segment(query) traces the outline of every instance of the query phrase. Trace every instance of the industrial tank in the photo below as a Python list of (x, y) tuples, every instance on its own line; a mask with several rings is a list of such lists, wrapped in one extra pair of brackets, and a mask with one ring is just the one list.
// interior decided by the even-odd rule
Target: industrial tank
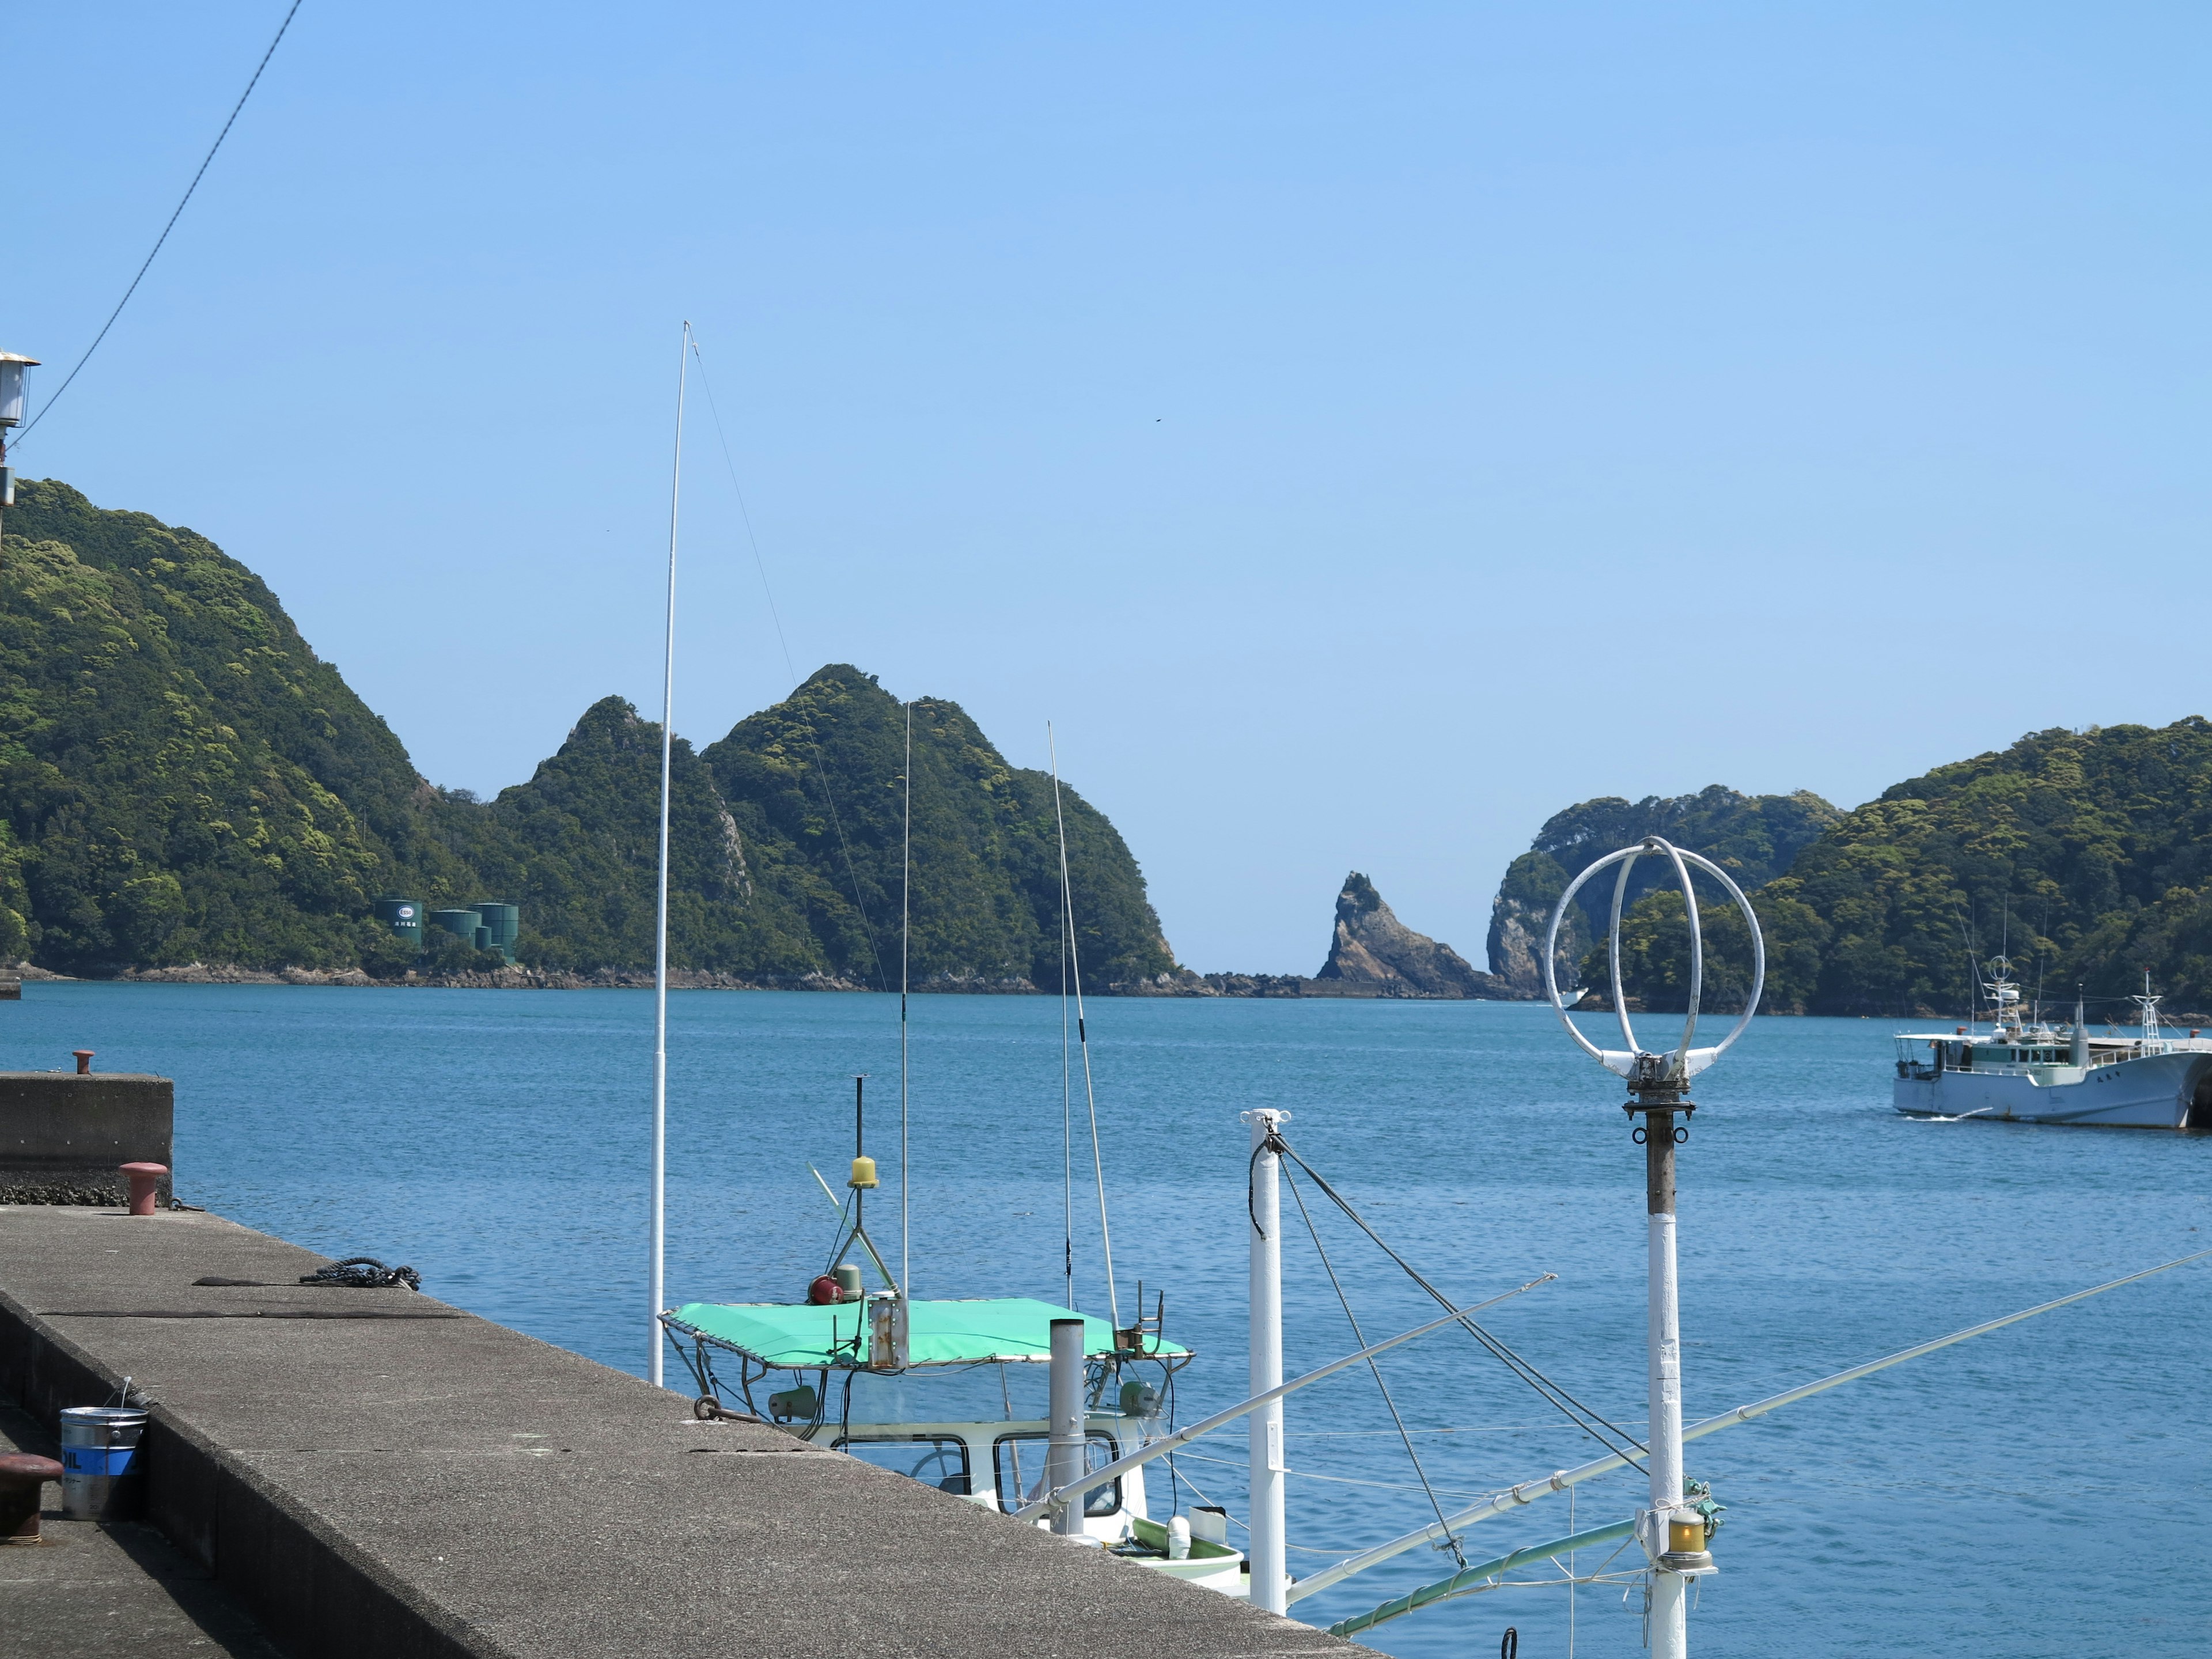
[(389, 927), (400, 939), (419, 949), (422, 942), (424, 912), (421, 901), (411, 898), (386, 896), (376, 901), (374, 909), (375, 919)]
[(471, 944), (475, 943), (475, 936), (483, 921), (474, 908), (442, 908), (429, 912), (428, 919), (430, 925), (448, 932)]
[(513, 961), (519, 934), (519, 905), (503, 902), (479, 902), (474, 908), (481, 921), (484, 936), (478, 940), (479, 948), (497, 949), (508, 961)]

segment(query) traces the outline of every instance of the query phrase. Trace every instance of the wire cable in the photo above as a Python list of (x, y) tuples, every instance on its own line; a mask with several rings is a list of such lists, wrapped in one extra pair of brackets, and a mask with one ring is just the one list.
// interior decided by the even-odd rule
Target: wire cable
[[(1462, 1569), (1468, 1565), (1458, 1537), (1453, 1533), (1376, 1359), (1370, 1357), (1367, 1363), (1387, 1409), (1391, 1416), (1418, 1479), (1445, 1534), (1440, 1547), (1448, 1549)], [(1295, 1179), (1286, 1170), (1285, 1179), (1317, 1254), (1352, 1329), (1357, 1346), (1364, 1349), (1369, 1345), (1315, 1225)]]
[[(691, 341), (692, 356), (698, 365), (714, 424), (777, 636), (788, 677), (797, 681), (795, 665), (768, 578), (764, 562), (736, 469), (695, 332)], [(826, 760), (812, 726), (806, 727), (806, 741), (816, 759), (815, 775), (820, 782), (826, 807), (836, 834), (876, 971), (879, 990), (888, 990), (887, 975), (847, 838), (830, 784)]]
[(1109, 1316), (1113, 1326), (1119, 1329), (1118, 1297), (1115, 1279), (1100, 1139), (1080, 975), (1079, 957), (1072, 907), (1072, 890), (1054, 738), (1051, 725), (1048, 722), (1048, 750), (1051, 757), (1062, 903), (1062, 929), (1074, 990), (1077, 1035), (1085, 1082), (1091, 1142), (1092, 1146)]
[(154, 245), (125, 293), (94, 339), (62, 382), (14, 441), (18, 448), (66, 391), (106, 337), (143, 280), (194, 193), (285, 34), (303, 0), (294, 0), (246, 85)]
[[(1643, 1443), (1583, 1404), (1473, 1319), (1462, 1317), (1458, 1322), (1513, 1374), (1629, 1466), (1641, 1468), (1637, 1454), (1649, 1455)], [(1347, 1200), (1289, 1146), (1279, 1133), (1269, 1136), (1270, 1147), (1310, 1176), (1318, 1188), (1421, 1289), (1449, 1310), (1455, 1304), (1382, 1238)]]

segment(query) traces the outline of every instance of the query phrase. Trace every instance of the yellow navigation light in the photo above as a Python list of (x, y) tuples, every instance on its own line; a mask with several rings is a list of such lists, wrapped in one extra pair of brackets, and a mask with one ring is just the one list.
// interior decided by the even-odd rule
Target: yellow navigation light
[(1705, 1517), (1696, 1510), (1676, 1510), (1669, 1512), (1668, 1553), (1686, 1555), (1706, 1553), (1709, 1547)]
[(875, 1160), (862, 1154), (854, 1158), (852, 1163), (848, 1187), (857, 1189), (871, 1189), (878, 1188), (879, 1184)]

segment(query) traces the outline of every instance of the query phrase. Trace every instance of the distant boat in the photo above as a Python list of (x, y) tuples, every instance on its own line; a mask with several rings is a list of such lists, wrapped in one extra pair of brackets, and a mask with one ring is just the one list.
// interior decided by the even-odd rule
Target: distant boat
[(2212, 1039), (2166, 1036), (2147, 974), (2144, 994), (2132, 999), (2140, 1006), (2140, 1036), (2091, 1036), (2078, 1001), (2072, 1024), (2057, 1026), (2022, 1018), (2019, 991), (2005, 957), (1990, 962), (1984, 987), (1996, 1010), (1992, 1030), (1981, 1035), (1962, 1026), (1949, 1033), (1899, 1033), (1893, 1104), (1900, 1114), (1920, 1118), (2142, 1127), (2171, 1130), (2212, 1129)]

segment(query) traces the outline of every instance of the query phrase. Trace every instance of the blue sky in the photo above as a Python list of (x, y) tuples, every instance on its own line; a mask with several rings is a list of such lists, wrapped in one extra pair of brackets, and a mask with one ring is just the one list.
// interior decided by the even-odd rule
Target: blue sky
[[(1041, 765), (1051, 718), (1067, 776), (1129, 836), (1176, 949), (1194, 967), (1313, 970), (1343, 872), (1366, 870), (1407, 921), (1478, 957), (1498, 872), (1553, 811), (1593, 794), (1814, 788), (1842, 804), (2028, 730), (2202, 713), (2212, 258), (2212, 13), (2175, 6), (893, 7), (307, 4), (134, 305), (18, 465), (206, 532), (258, 570), (436, 782), (489, 793), (525, 778), (593, 698), (615, 691), (655, 710), (677, 327), (692, 319), (798, 672), (851, 660), (896, 693), (958, 699), (1016, 763)], [(0, 346), (43, 358), (34, 404), (99, 326), (234, 100), (283, 5), (37, 7), (0, 7), (9, 155)], [(791, 685), (710, 420), (693, 404), (677, 727), (704, 742)]]

